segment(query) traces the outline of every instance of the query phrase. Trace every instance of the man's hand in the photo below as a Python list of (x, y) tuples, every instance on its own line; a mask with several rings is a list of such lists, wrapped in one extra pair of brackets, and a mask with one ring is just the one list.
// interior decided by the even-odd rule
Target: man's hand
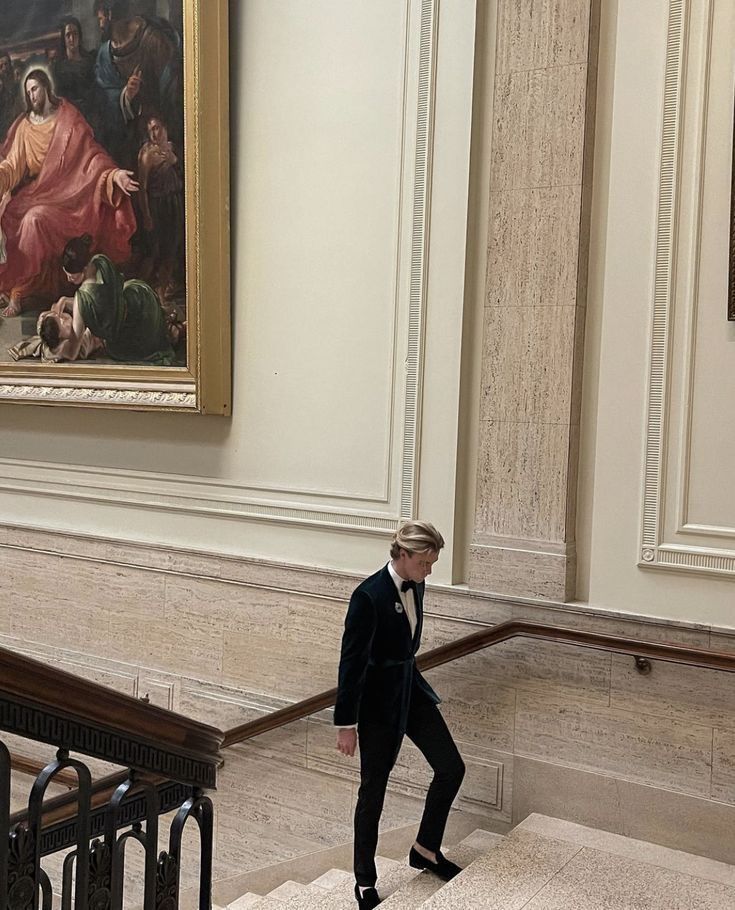
[(125, 88), (125, 94), (128, 101), (132, 102), (139, 93), (142, 85), (141, 67), (138, 65), (128, 79)]
[(118, 169), (113, 176), (113, 181), (121, 190), (126, 196), (139, 190), (139, 183), (133, 179), (133, 171)]
[(340, 729), (337, 734), (337, 748), (340, 753), (350, 757), (354, 756), (357, 745), (357, 731), (353, 728), (347, 729)]

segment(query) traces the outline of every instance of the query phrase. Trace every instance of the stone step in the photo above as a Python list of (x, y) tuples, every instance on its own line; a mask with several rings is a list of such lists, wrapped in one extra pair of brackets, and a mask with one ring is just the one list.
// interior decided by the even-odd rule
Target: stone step
[[(328, 910), (340, 910), (344, 908), (355, 910), (356, 904), (354, 896), (354, 880), (351, 874), (342, 872), (342, 870), (331, 870), (324, 876), (319, 877), (327, 883), (327, 889), (317, 884), (319, 879), (309, 885), (304, 893), (290, 898), (275, 905), (276, 910)], [(398, 887), (406, 880), (405, 865), (389, 858), (376, 856), (376, 865), (379, 877), (390, 883), (394, 883), (393, 888)], [(263, 905), (264, 910), (272, 910), (271, 905)], [(261, 910), (260, 904), (256, 907)]]
[(226, 910), (255, 910), (259, 903), (264, 900), (263, 896), (250, 892), (243, 895), (228, 905)]
[(437, 891), (420, 905), (422, 910), (569, 910), (576, 907), (585, 910), (694, 910), (721, 910), (735, 906), (735, 869), (723, 864), (574, 825), (562, 823), (558, 826), (536, 816), (529, 824), (519, 826), (498, 846), (472, 863), (456, 878)]
[(439, 890), (422, 905), (422, 910), (506, 910), (521, 910), (571, 859), (580, 849), (573, 845), (516, 829), (498, 846), (472, 863), (458, 876)]
[(312, 884), (329, 891), (340, 885), (345, 885), (350, 884), (353, 880), (353, 874), (344, 870), (335, 868), (327, 871), (313, 881)]
[[(412, 910), (419, 907), (445, 884), (440, 879), (428, 872), (416, 872), (414, 869), (415, 875), (399, 889), (382, 901), (381, 908), (388, 910)], [(466, 837), (457, 845), (446, 850), (445, 856), (463, 868), (463, 869), (479, 857), (488, 853), (504, 840), (504, 836), (479, 829)], [(378, 892), (383, 896), (383, 890), (379, 882)]]
[[(604, 910), (723, 910), (735, 906), (735, 867), (720, 862), (547, 817), (532, 814), (506, 837), (477, 830), (445, 853), (464, 869), (455, 879), (445, 885), (432, 874), (411, 869), (406, 863), (378, 857), (379, 889), (385, 910)], [(288, 881), (265, 896), (246, 895), (229, 905), (228, 910), (356, 910), (351, 874), (335, 868), (308, 885)]]
[[(253, 906), (259, 910), (333, 910), (355, 910), (354, 883), (352, 875), (339, 870), (332, 870), (308, 886), (302, 892), (289, 894), (287, 889), (275, 889)], [(414, 870), (404, 861), (393, 861), (378, 856), (376, 860), (379, 876), (378, 890), (385, 906), (409, 910), (419, 905), (443, 883), (433, 875)], [(462, 865), (469, 863), (479, 855), (487, 852), (503, 840), (502, 836), (479, 830), (469, 835), (457, 846), (447, 850), (447, 856)], [(283, 903), (270, 903), (278, 897)], [(325, 893), (324, 884), (328, 889)]]
[(268, 898), (251, 892), (248, 892), (237, 899), (227, 906), (227, 910), (257, 910), (257, 908), (264, 910), (268, 907)]
[(622, 857), (626, 857), (678, 872), (683, 872), (699, 878), (735, 887), (735, 866), (716, 860), (625, 836), (538, 814), (532, 814), (517, 826), (517, 830), (524, 830), (576, 844), (580, 846), (593, 848)]

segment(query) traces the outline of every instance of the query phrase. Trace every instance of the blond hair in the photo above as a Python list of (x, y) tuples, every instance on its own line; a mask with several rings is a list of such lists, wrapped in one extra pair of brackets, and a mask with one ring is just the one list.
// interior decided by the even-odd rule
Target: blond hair
[(430, 522), (416, 520), (404, 523), (394, 534), (391, 541), (390, 554), (391, 558), (395, 559), (399, 557), (401, 548), (411, 554), (429, 551), (439, 552), (444, 546), (444, 538)]

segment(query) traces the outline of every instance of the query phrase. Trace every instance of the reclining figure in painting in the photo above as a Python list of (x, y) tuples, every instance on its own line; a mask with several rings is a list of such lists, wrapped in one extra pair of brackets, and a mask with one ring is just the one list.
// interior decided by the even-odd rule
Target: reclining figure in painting
[(69, 282), (79, 288), (73, 298), (64, 297), (38, 317), (38, 335), (57, 360), (76, 360), (86, 356), (90, 335), (104, 345), (104, 353), (114, 360), (127, 363), (140, 362), (163, 366), (173, 365), (176, 361), (175, 346), (184, 339), (186, 324), (174, 321), (166, 315), (154, 291), (144, 282), (136, 279), (125, 281), (107, 256), (100, 254), (92, 255), (92, 238), (87, 234), (68, 241), (63, 254), (63, 267)]

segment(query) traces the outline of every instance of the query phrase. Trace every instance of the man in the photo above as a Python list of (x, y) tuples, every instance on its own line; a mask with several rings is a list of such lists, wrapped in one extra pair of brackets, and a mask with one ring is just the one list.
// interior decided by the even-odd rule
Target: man
[(440, 849), (449, 810), (463, 779), (465, 766), (438, 707), (439, 698), (415, 667), (415, 655), (419, 648), (423, 621), (424, 584), (445, 543), (438, 531), (428, 522), (414, 521), (404, 524), (392, 539), (389, 564), (357, 586), (350, 600), (342, 644), (334, 722), (338, 728), (337, 749), (346, 756), (353, 756), (359, 740), (361, 781), (355, 814), (354, 864), (356, 881), (355, 894), (360, 910), (371, 910), (381, 902), (375, 887), (377, 875), (374, 860), (378, 837), (378, 830), (389, 774), (396, 761), (404, 734), (418, 747), (434, 771), (417, 837), (408, 857), (412, 867), (430, 870), (446, 881), (461, 870), (444, 858)]
[(140, 186), (139, 200), (145, 239), (147, 268), (145, 277), (153, 283), (162, 301), (172, 296), (178, 278), (183, 278), (185, 214), (183, 177), (178, 157), (168, 136), (167, 126), (159, 116), (153, 115), (147, 119), (148, 140), (141, 146), (138, 158), (138, 171)]
[(105, 132), (103, 142), (115, 159), (121, 163), (132, 166), (145, 135), (146, 119), (155, 112), (165, 119), (176, 140), (181, 139), (183, 130), (182, 61), (180, 37), (166, 20), (135, 16), (116, 18), (111, 0), (95, 0), (93, 9), (98, 21), (102, 39), (95, 66), (95, 77), (103, 99)]
[(97, 250), (119, 264), (130, 256), (130, 238), (137, 227), (129, 196), (138, 189), (131, 172), (120, 169), (94, 140), (91, 128), (74, 106), (54, 94), (48, 74), (40, 68), (28, 73), (24, 83), (27, 111), (13, 123), (1, 152), (0, 171), (0, 207), (4, 206), (0, 227), (0, 240), (4, 240), (5, 256), (0, 255), (0, 292), (9, 299), (2, 316), (17, 316), (21, 311), (23, 298), (33, 295), (57, 298), (62, 285), (61, 254), (69, 237), (89, 233)]
[(94, 75), (95, 54), (86, 50), (83, 41), (82, 25), (76, 17), (68, 16), (63, 19), (60, 25), (59, 57), (55, 62), (52, 70), (56, 93), (71, 102), (80, 112), (97, 133), (99, 129), (98, 104), (98, 90)]

